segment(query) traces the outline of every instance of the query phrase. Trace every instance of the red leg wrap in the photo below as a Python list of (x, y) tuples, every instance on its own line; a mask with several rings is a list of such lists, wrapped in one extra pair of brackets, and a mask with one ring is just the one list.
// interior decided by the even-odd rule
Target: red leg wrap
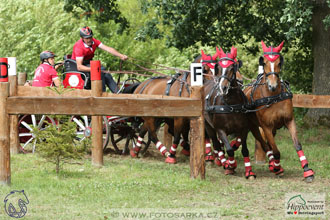
[(310, 176), (313, 176), (314, 175), (314, 171), (311, 169), (309, 170), (304, 172), (304, 178), (306, 178)]
[(235, 157), (229, 157), (227, 161), (225, 163), (224, 168), (227, 169), (235, 169), (237, 167), (237, 163), (235, 159), (233, 158)]
[(156, 145), (157, 149), (161, 152), (163, 156), (168, 156), (169, 153), (168, 152), (165, 146), (159, 141), (158, 141)]
[(251, 176), (254, 176), (256, 179), (256, 174), (251, 170), (247, 171), (245, 173), (246, 180), (247, 179)]
[(222, 166), (222, 164), (219, 158), (217, 156), (214, 161), (214, 163), (218, 166)]
[(206, 155), (205, 157), (205, 161), (214, 161), (214, 157), (212, 153), (212, 151), (211, 144), (209, 139), (205, 139), (205, 147), (206, 147), (205, 151)]
[(166, 163), (175, 164), (177, 162), (175, 157), (167, 157), (165, 160)]
[(297, 153), (301, 162), (301, 165), (303, 169), (307, 163), (308, 165), (308, 162), (304, 154), (303, 150), (299, 150), (301, 151), (297, 151)]
[(234, 151), (238, 150), (238, 149), (241, 144), (241, 140), (242, 139), (238, 138), (237, 139), (232, 141), (230, 144), (230, 145), (233, 149)]
[(172, 144), (171, 148), (170, 149), (170, 153), (173, 155), (177, 154), (176, 153), (177, 145), (176, 144)]

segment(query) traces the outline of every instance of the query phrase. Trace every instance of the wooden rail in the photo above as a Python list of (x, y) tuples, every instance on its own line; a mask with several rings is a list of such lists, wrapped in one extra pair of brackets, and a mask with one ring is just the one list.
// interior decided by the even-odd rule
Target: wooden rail
[(305, 108), (330, 108), (330, 95), (316, 95), (298, 94), (294, 94), (293, 97), (293, 105), (294, 107)]

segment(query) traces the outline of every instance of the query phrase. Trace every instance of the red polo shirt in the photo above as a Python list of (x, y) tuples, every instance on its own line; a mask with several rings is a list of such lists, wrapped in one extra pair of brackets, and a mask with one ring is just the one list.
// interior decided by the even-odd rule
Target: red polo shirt
[(56, 70), (50, 65), (46, 63), (42, 63), (44, 64), (38, 65), (40, 66), (36, 69), (33, 81), (32, 86), (39, 87), (44, 87), (51, 86), (54, 79), (58, 78), (58, 76)]
[(72, 56), (71, 59), (76, 60), (77, 56), (79, 58), (83, 58), (83, 60), (91, 60), (93, 59), (96, 48), (100, 46), (102, 44), (101, 41), (97, 40), (98, 39), (93, 38), (93, 44), (90, 48), (87, 44), (84, 43), (82, 39), (78, 40), (75, 44), (73, 48)]

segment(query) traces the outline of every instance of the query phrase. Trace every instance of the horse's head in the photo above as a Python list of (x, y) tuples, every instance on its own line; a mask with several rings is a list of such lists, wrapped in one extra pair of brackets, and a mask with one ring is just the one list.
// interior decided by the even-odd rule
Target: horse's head
[(263, 66), (265, 78), (268, 88), (271, 92), (274, 92), (280, 84), (280, 79), (279, 74), (284, 61), (282, 56), (281, 56), (280, 52), (283, 46), (284, 41), (278, 46), (274, 48), (272, 46), (268, 47), (265, 45), (263, 41), (261, 41), (262, 47), (264, 52), (264, 56), (259, 58), (259, 66)]
[(217, 56), (220, 58), (218, 62), (215, 66), (215, 75), (217, 76), (219, 89), (220, 89), (220, 95), (224, 95), (228, 94), (230, 87), (237, 84), (236, 79), (236, 73), (241, 65), (241, 62), (236, 60), (237, 52), (237, 48), (233, 47), (231, 48), (231, 52), (229, 53), (224, 53), (222, 49), (223, 48), (218, 49), (218, 47), (216, 47), (217, 52)]
[(201, 50), (201, 61), (203, 69), (203, 74), (205, 74), (206, 75), (205, 78), (210, 79), (212, 79), (212, 77), (208, 77), (207, 75), (208, 75), (213, 76), (214, 74), (214, 67), (216, 63), (217, 53), (213, 55), (213, 56), (209, 54), (205, 54), (203, 50)]

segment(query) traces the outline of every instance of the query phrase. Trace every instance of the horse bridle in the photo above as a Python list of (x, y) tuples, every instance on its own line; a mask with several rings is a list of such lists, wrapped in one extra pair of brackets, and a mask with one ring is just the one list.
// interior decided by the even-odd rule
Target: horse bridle
[[(279, 74), (278, 72), (271, 72), (273, 71), (269, 72), (265, 74), (265, 78), (266, 78), (271, 75), (274, 75), (278, 77), (278, 79), (279, 77), (280, 79)], [(264, 55), (279, 55), (281, 60), (281, 54), (279, 52), (275, 52), (271, 51), (272, 52), (264, 52)], [(272, 47), (271, 50), (273, 49)]]
[(206, 73), (206, 71), (204, 67), (205, 64), (202, 63), (215, 63), (218, 61), (214, 60), (210, 59), (212, 60), (201, 60), (201, 62), (203, 65), (202, 69), (204, 74)]
[(233, 72), (234, 72), (231, 78), (229, 78), (229, 77), (225, 75), (221, 75), (218, 77), (216, 77), (216, 82), (219, 83), (222, 78), (227, 79), (229, 81), (230, 85), (231, 85), (234, 80), (236, 80), (236, 72), (237, 68), (236, 65), (237, 65), (235, 60), (228, 57), (222, 57), (224, 58), (220, 58), (218, 62), (216, 67), (215, 68), (217, 67), (222, 60), (232, 61), (234, 66), (234, 68)]

